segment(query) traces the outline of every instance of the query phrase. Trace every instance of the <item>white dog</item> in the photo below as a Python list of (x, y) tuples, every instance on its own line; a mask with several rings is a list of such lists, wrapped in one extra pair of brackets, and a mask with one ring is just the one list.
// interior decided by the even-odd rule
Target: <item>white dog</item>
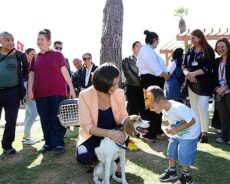
[[(94, 170), (93, 179), (95, 183), (96, 184), (109, 184), (110, 182), (110, 175), (116, 181), (121, 183), (124, 184), (128, 184), (126, 180), (125, 171), (125, 151), (124, 146), (126, 145), (119, 145), (114, 142), (114, 141), (107, 137), (105, 137), (101, 142), (99, 147), (95, 148), (95, 152), (98, 158), (99, 162), (95, 168)], [(137, 133), (139, 133), (143, 135), (149, 132), (145, 129), (149, 127), (149, 122), (141, 119), (140, 116), (134, 115), (130, 115), (125, 121), (123, 125), (120, 130), (125, 132), (128, 139), (128, 135), (133, 136)], [(118, 157), (120, 160), (121, 174), (121, 178), (116, 177), (115, 173), (117, 170), (117, 165), (115, 161)], [(101, 180), (102, 182), (98, 181)]]

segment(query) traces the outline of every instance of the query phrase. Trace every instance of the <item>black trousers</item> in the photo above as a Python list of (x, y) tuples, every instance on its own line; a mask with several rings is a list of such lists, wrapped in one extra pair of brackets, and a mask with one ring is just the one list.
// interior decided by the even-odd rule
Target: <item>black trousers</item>
[(224, 97), (222, 97), (219, 104), (218, 105), (218, 110), (220, 118), (222, 133), (222, 138), (226, 141), (230, 141), (230, 93), (226, 94), (225, 93)]
[(15, 131), (17, 118), (19, 106), (20, 105), (19, 94), (19, 87), (16, 87), (14, 88), (2, 90), (0, 88), (0, 109), (4, 108), (5, 114), (5, 120), (6, 122), (2, 140), (2, 148), (6, 150), (10, 149), (12, 148), (12, 144), (15, 138)]
[(214, 107), (214, 111), (212, 119), (212, 127), (216, 129), (221, 129), (221, 124), (219, 115), (218, 108), (220, 102), (219, 101), (215, 101)]
[[(143, 119), (151, 121), (150, 122), (150, 126), (148, 129), (149, 133), (145, 135), (146, 138), (150, 138), (153, 139), (157, 137), (157, 135), (162, 134), (163, 132), (161, 128), (162, 120), (162, 113), (158, 114), (147, 109), (145, 112)], [(147, 89), (149, 86), (156, 85), (162, 88), (163, 89), (165, 81), (163, 77), (158, 77), (153, 75), (147, 74), (143, 75), (141, 75), (141, 85), (143, 89)]]
[(138, 87), (131, 85), (126, 84), (126, 94), (128, 103), (127, 104), (127, 110), (129, 115), (130, 115), (134, 114), (139, 115), (143, 118), (144, 117), (145, 109), (144, 99), (143, 90), (141, 87)]

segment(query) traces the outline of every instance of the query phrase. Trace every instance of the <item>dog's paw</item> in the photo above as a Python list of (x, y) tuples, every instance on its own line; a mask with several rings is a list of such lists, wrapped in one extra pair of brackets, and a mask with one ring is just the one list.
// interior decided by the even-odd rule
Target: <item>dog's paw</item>
[(95, 177), (93, 178), (94, 184), (101, 184), (103, 183), (99, 181), (98, 178), (99, 177)]
[(116, 182), (121, 183), (122, 183), (122, 178), (117, 177), (115, 174), (115, 172), (112, 176), (112, 177)]

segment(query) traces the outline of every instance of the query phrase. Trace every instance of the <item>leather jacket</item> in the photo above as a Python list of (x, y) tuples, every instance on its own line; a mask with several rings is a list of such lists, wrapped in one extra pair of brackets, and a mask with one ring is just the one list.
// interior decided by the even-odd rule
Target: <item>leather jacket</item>
[(122, 60), (122, 70), (126, 79), (125, 83), (129, 85), (132, 85), (138, 87), (140, 86), (140, 82), (139, 73), (138, 67), (136, 65), (136, 58), (133, 56), (131, 56)]

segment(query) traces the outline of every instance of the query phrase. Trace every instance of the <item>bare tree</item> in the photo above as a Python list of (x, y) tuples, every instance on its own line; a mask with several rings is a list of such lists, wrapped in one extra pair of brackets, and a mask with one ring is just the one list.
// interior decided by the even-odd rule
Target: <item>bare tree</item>
[(101, 41), (100, 60), (100, 64), (107, 62), (109, 62), (114, 63), (120, 70), (121, 68), (122, 52), (122, 42), (123, 22), (123, 4), (122, 0), (107, 0), (103, 12), (104, 16), (103, 19), (102, 36)]

